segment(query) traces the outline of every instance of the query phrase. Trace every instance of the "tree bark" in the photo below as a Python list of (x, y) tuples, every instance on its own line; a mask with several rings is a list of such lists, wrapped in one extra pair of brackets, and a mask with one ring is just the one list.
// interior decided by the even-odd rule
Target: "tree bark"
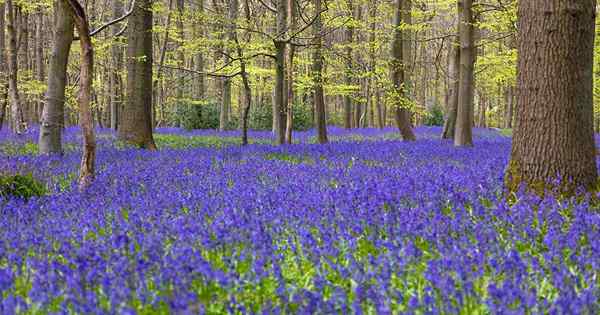
[(313, 100), (314, 100), (316, 124), (318, 137), (318, 141), (320, 144), (324, 144), (328, 142), (326, 121), (326, 115), (324, 97), (322, 72), (323, 68), (322, 43), (323, 43), (322, 32), (322, 19), (321, 14), (322, 8), (322, 4), (321, 0), (314, 0), (316, 16), (313, 26), (314, 45), (313, 64), (312, 68), (314, 85), (314, 95)]
[[(204, 100), (206, 97), (206, 90), (205, 75), (201, 74), (197, 74), (196, 83), (194, 91), (194, 98), (197, 100)], [(198, 51), (195, 56), (195, 63), (194, 61), (195, 70), (199, 73), (203, 73), (205, 66), (205, 60), (203, 51)], [(194, 28), (194, 34), (195, 38), (204, 38), (205, 36), (203, 23), (195, 23)], [(198, 0), (196, 9), (198, 13), (201, 17), (203, 22), (205, 18), (204, 15), (205, 10), (204, 5), (204, 0)]]
[(461, 48), (460, 57), (459, 85), (458, 98), (457, 116), (454, 141), (455, 146), (473, 146), (472, 133), (472, 129), (474, 116), (473, 103), (473, 89), (475, 54), (472, 0), (460, 0), (458, 4), (460, 21), (459, 24), (459, 39)]
[[(596, 163), (596, 150), (593, 131), (593, 61), (596, 8), (596, 0), (585, 0), (576, 2), (553, 0), (531, 0), (518, 2), (519, 18), (517, 89), (518, 104), (511, 159), (507, 172), (506, 181), (508, 190), (517, 190), (521, 184), (542, 195), (548, 189), (556, 189), (560, 193), (574, 193), (576, 188), (593, 189), (597, 187), (598, 179)], [(564, 180), (560, 183), (554, 181), (558, 176)]]
[[(347, 87), (351, 86), (353, 83), (352, 77), (353, 59), (353, 49), (354, 27), (352, 23), (346, 26), (345, 33), (345, 37), (346, 45), (345, 51), (346, 67), (344, 77), (344, 82)], [(349, 91), (345, 93), (348, 93), (344, 97), (344, 127), (348, 129), (352, 128), (353, 124), (352, 105), (352, 98)], [(354, 6), (352, 0), (346, 0), (347, 8), (353, 18), (354, 12)]]
[[(285, 141), (288, 144), (292, 144), (293, 118), (294, 92), (294, 67), (295, 47), (289, 43), (287, 49), (286, 61), (287, 69), (286, 68), (287, 98)], [(288, 18), (288, 29), (292, 32), (296, 32), (296, 0), (287, 0)]]
[[(117, 130), (119, 123), (119, 118), (123, 105), (123, 81), (121, 76), (121, 72), (123, 69), (123, 50), (119, 44), (111, 46), (111, 55), (114, 71), (108, 75), (110, 75), (112, 90), (110, 94), (110, 128), (113, 130)], [(113, 5), (112, 10), (113, 18), (117, 18), (123, 15), (123, 5), (122, 0), (112, 0)], [(113, 32), (113, 36), (116, 36), (119, 31), (119, 28), (115, 28)]]
[(73, 31), (74, 23), (69, 4), (61, 0), (56, 2), (55, 13), (55, 27), (52, 52), (50, 57), (48, 73), (53, 74), (48, 76), (48, 88), (45, 96), (46, 104), (43, 108), (41, 122), (39, 140), (39, 149), (42, 154), (62, 154), (62, 149), (61, 134), (64, 127), (64, 113), (65, 91), (67, 80), (67, 68), (71, 45), (73, 40)]
[(81, 163), (79, 181), (79, 187), (81, 191), (90, 185), (94, 178), (95, 168), (95, 155), (96, 147), (92, 113), (90, 106), (93, 75), (93, 51), (88, 22), (84, 9), (77, 0), (66, 0), (71, 9), (71, 13), (79, 34), (81, 51), (80, 58), (80, 77), (79, 81), (80, 87), (78, 99), (79, 103), (79, 116), (83, 137), (83, 153)]
[[(232, 98), (232, 78), (226, 76), (223, 80), (223, 90), (220, 110), (219, 129), (221, 132), (227, 129), (230, 119), (229, 114), (231, 110)], [(227, 39), (230, 43), (234, 41), (235, 31), (235, 26), (234, 26), (238, 16), (238, 8), (239, 4), (237, 0), (229, 0), (228, 22), (227, 31)], [(223, 55), (224, 64), (227, 64), (231, 62), (230, 56), (232, 55), (232, 50), (226, 47), (226, 54)]]
[(8, 80), (11, 115), (11, 128), (14, 133), (21, 134), (25, 128), (25, 121), (24, 121), (22, 104), (19, 96), (17, 82), (18, 69), (17, 54), (17, 37), (15, 27), (15, 12), (12, 0), (5, 0), (6, 25), (7, 39), (8, 43), (6, 49), (6, 57), (8, 65)]
[(156, 146), (153, 137), (152, 114), (152, 77), (153, 69), (152, 24), (153, 16), (151, 8), (152, 0), (137, 0), (133, 12), (128, 21), (127, 68), (128, 77), (127, 82), (127, 100), (121, 116), (118, 135), (119, 139), (145, 149), (155, 150)]
[(276, 63), (275, 94), (274, 119), (276, 135), (276, 143), (280, 145), (285, 143), (286, 107), (287, 96), (285, 92), (286, 88), (285, 71), (285, 54), (287, 43), (286, 43), (287, 17), (287, 0), (277, 0), (276, 29), (277, 36), (274, 41), (274, 44), (276, 52)]
[(413, 141), (417, 139), (412, 129), (411, 122), (411, 114), (409, 109), (403, 103), (406, 98), (405, 75), (404, 69), (406, 61), (404, 58), (404, 51), (403, 46), (404, 44), (403, 31), (401, 27), (403, 23), (402, 18), (404, 15), (402, 12), (404, 0), (395, 0), (394, 37), (392, 45), (392, 54), (391, 71), (392, 81), (396, 94), (394, 108), (395, 106), (395, 118), (397, 126), (404, 141)]
[(6, 80), (6, 75), (5, 46), (5, 7), (4, 3), (0, 3), (0, 130), (2, 129), (6, 114), (6, 108), (8, 96), (8, 88)]
[(449, 81), (448, 102), (446, 118), (444, 124), (442, 136), (443, 139), (454, 139), (458, 106), (459, 77), (460, 67), (459, 68), (460, 60), (460, 49), (457, 42), (451, 49), (449, 54), (451, 54), (449, 63), (448, 72)]

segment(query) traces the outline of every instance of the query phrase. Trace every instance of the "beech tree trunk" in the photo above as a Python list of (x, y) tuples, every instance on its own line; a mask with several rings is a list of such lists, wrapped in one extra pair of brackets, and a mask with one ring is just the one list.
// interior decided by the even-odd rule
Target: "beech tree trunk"
[[(205, 75), (199, 74), (196, 79), (194, 93), (194, 98), (197, 100), (204, 100), (206, 97), (206, 90)], [(195, 70), (199, 73), (203, 73), (205, 66), (205, 60), (203, 51), (198, 51), (195, 56), (195, 63), (194, 61)], [(201, 23), (195, 23), (194, 28), (195, 38), (205, 38), (204, 27)], [(196, 10), (201, 16), (204, 21), (204, 0), (198, 0)], [(202, 111), (198, 110), (196, 111), (200, 113)]]
[[(223, 87), (221, 105), (220, 109), (219, 130), (224, 131), (228, 126), (230, 118), (229, 115), (232, 105), (232, 77), (225, 77), (223, 80)], [(237, 0), (229, 0), (228, 23), (226, 28), (227, 30), (227, 38), (230, 42), (234, 42), (235, 28), (233, 25), (237, 19), (238, 13), (238, 8), (239, 4)], [(233, 50), (226, 47), (226, 54), (223, 55), (224, 64), (228, 64), (231, 63), (231, 57)]]
[(286, 104), (287, 96), (285, 92), (286, 88), (285, 71), (285, 53), (287, 44), (285, 40), (287, 27), (287, 0), (278, 0), (277, 2), (276, 29), (277, 37), (274, 41), (274, 44), (276, 52), (276, 62), (275, 95), (274, 118), (276, 138), (276, 143), (281, 145), (285, 143), (286, 111)]
[(314, 22), (313, 27), (314, 45), (313, 64), (312, 68), (314, 85), (314, 94), (313, 101), (314, 101), (316, 125), (318, 137), (318, 141), (320, 144), (324, 144), (328, 142), (326, 121), (326, 115), (324, 97), (322, 72), (323, 68), (322, 43), (323, 43), (322, 32), (322, 17), (321, 19), (322, 4), (321, 0), (314, 0), (315, 6), (315, 11), (317, 15)]
[[(518, 104), (511, 159), (507, 172), (506, 182), (509, 190), (518, 189), (521, 184), (538, 193), (542, 194), (548, 189), (556, 188), (561, 193), (573, 193), (576, 188), (596, 189), (598, 181), (596, 162), (596, 150), (593, 131), (593, 59), (595, 28), (596, 0), (567, 1), (555, 0), (529, 0), (518, 2), (519, 20), (517, 94)], [(552, 180), (559, 176), (564, 180), (559, 185)]]
[(67, 80), (67, 68), (70, 51), (73, 38), (73, 31), (74, 23), (69, 4), (61, 0), (56, 2), (55, 11), (55, 27), (52, 52), (50, 56), (49, 67), (48, 86), (45, 98), (45, 105), (42, 111), (39, 140), (39, 149), (42, 154), (62, 154), (62, 147), (61, 134), (64, 127), (64, 114), (65, 92)]
[[(346, 66), (344, 78), (344, 82), (347, 87), (353, 84), (352, 79), (353, 55), (353, 47), (354, 27), (351, 22), (346, 26), (345, 35), (346, 45), (345, 52)], [(353, 124), (352, 105), (352, 99), (351, 95), (347, 93), (344, 97), (344, 127), (348, 129), (352, 128)], [(352, 16), (354, 12), (354, 6), (352, 0), (347, 0), (347, 9)]]
[[(110, 75), (112, 90), (110, 96), (110, 128), (113, 130), (117, 130), (119, 123), (119, 118), (123, 105), (123, 81), (120, 74), (123, 68), (123, 50), (119, 44), (111, 46), (111, 54), (114, 71), (108, 75)], [(123, 5), (122, 0), (112, 0), (113, 5), (112, 10), (113, 18), (117, 18), (123, 15)], [(115, 26), (113, 33), (113, 37), (121, 30)]]
[(448, 70), (449, 84), (447, 113), (443, 128), (442, 139), (454, 139), (458, 105), (459, 77), (460, 49), (457, 42), (450, 52), (451, 55)]
[(7, 39), (8, 43), (6, 49), (6, 55), (8, 66), (8, 78), (11, 120), (11, 128), (14, 133), (20, 134), (24, 131), (25, 127), (22, 104), (19, 96), (17, 82), (18, 71), (17, 52), (17, 34), (15, 28), (15, 12), (12, 0), (5, 0), (6, 26)]
[(151, 8), (152, 0), (136, 0), (134, 11), (128, 20), (129, 25), (127, 31), (128, 40), (127, 49), (127, 99), (121, 116), (118, 135), (119, 139), (145, 149), (155, 150), (156, 146), (153, 137), (152, 114), (152, 78), (153, 68), (152, 24), (153, 16)]
[(474, 117), (473, 101), (474, 97), (473, 90), (475, 54), (473, 17), (472, 4), (473, 0), (461, 0), (458, 2), (460, 19), (459, 26), (460, 58), (459, 84), (457, 113), (454, 142), (455, 146), (473, 146), (472, 133), (472, 129)]
[(84, 189), (93, 181), (95, 173), (95, 155), (96, 147), (93, 120), (90, 104), (92, 91), (93, 69), (93, 51), (88, 21), (84, 10), (77, 0), (63, 0), (68, 1), (73, 19), (79, 33), (81, 50), (80, 59), (80, 64), (79, 94), (78, 98), (79, 106), (79, 118), (83, 136), (83, 153), (81, 163), (79, 181), (79, 185), (80, 191)]
[(6, 114), (6, 109), (8, 94), (8, 88), (6, 80), (6, 73), (5, 48), (5, 7), (4, 3), (0, 3), (0, 130), (2, 129)]
[[(45, 65), (43, 60), (44, 54), (44, 14), (41, 12), (37, 14), (37, 20), (35, 40), (35, 67), (37, 80), (40, 82), (44, 82), (44, 69)], [(42, 100), (41, 101), (36, 102), (34, 110), (34, 115), (33, 119), (35, 123), (40, 123), (41, 115), (44, 104)]]
[[(289, 43), (287, 48), (286, 63), (287, 67), (286, 72), (286, 81), (287, 85), (286, 89), (287, 93), (286, 127), (285, 134), (285, 142), (288, 144), (292, 144), (293, 119), (294, 91), (294, 67), (295, 47)], [(292, 33), (296, 31), (296, 0), (287, 0), (288, 18), (288, 28)]]
[(403, 14), (403, 0), (395, 0), (394, 35), (392, 46), (392, 54), (391, 71), (392, 81), (396, 94), (394, 107), (395, 111), (395, 118), (397, 126), (404, 141), (413, 141), (417, 139), (412, 129), (411, 122), (411, 115), (410, 111), (402, 101), (406, 98), (405, 75), (404, 69), (406, 61), (404, 58), (404, 46), (403, 32), (401, 28)]

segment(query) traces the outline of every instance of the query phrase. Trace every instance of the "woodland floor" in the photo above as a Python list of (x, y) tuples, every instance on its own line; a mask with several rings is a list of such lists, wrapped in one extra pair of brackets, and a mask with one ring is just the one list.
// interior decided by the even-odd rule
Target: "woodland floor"
[(600, 310), (600, 213), (585, 201), (542, 199), (519, 192), (507, 203), (501, 185), (510, 150), (509, 133), (476, 128), (475, 147), (458, 149), (439, 139), (439, 127), (417, 127), (418, 142), (402, 143), (395, 129), (330, 130), (330, 145), (316, 145), (313, 131), (296, 133), (297, 145), (272, 147), (270, 132), (251, 132), (252, 145), (239, 146), (239, 132), (157, 130), (158, 152), (140, 151), (115, 142), (113, 132), (98, 129), (97, 177), (93, 185), (83, 194), (75, 189), (81, 142), (78, 129), (66, 129), (64, 157), (38, 156), (35, 130), (19, 138), (0, 131), (0, 170), (6, 173), (30, 173), (47, 187), (47, 195), (26, 200), (0, 196), (0, 313), (125, 313), (151, 314), (194, 313), (275, 313), (464, 314), (511, 313), (599, 314)]

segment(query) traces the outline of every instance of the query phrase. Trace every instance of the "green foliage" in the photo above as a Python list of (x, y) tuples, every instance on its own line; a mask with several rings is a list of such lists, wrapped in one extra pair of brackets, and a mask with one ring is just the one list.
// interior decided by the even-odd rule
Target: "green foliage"
[(154, 137), (158, 147), (162, 148), (185, 149), (199, 147), (212, 147), (219, 148), (231, 145), (240, 145), (242, 140), (238, 137), (229, 137), (207, 136), (192, 136), (188, 137), (170, 134), (155, 134)]
[(427, 113), (424, 119), (423, 124), (427, 126), (443, 126), (444, 122), (444, 115), (443, 111), (441, 107), (437, 105), (436, 105), (430, 109)]
[(23, 175), (19, 174), (13, 175), (0, 175), (0, 197), (8, 198), (9, 197), (14, 197), (27, 200), (33, 197), (39, 197), (45, 195), (47, 192), (45, 185), (36, 179), (30, 174)]
[(7, 142), (0, 145), (0, 153), (7, 156), (35, 155), (37, 155), (39, 151), (38, 150), (38, 145), (35, 143), (27, 142), (23, 144), (16, 143), (12, 142)]
[[(272, 108), (270, 104), (264, 105), (253, 106), (250, 111), (249, 124), (250, 129), (259, 130), (271, 130), (272, 126)], [(301, 103), (297, 103), (292, 107), (293, 115), (293, 129), (296, 131), (302, 131), (310, 129), (313, 127), (313, 122), (311, 108), (309, 104)]]

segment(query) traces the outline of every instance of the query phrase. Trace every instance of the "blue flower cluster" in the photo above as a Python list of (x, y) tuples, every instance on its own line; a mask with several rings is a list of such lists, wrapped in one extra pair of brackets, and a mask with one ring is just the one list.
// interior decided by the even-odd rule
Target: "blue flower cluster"
[[(477, 130), (476, 147), (458, 149), (438, 138), (439, 128), (418, 128), (419, 141), (412, 143), (399, 142), (393, 129), (348, 131), (331, 129), (333, 144), (313, 145), (314, 132), (299, 133), (299, 145), (275, 147), (263, 144), (244, 146), (164, 148), (154, 153), (116, 146), (109, 131), (99, 133), (98, 173), (94, 183), (84, 194), (73, 189), (80, 155), (75, 145), (79, 140), (77, 130), (66, 130), (66, 143), (74, 146), (63, 158), (0, 152), (0, 169), (31, 173), (48, 184), (51, 195), (28, 200), (0, 199), (0, 314), (28, 313), (137, 314), (307, 313), (380, 314), (598, 314), (600, 310), (600, 212), (585, 199), (560, 200), (519, 193), (507, 202), (501, 186), (510, 148), (510, 139), (491, 131)], [(190, 132), (160, 129), (159, 133), (187, 137), (220, 136), (215, 132)], [(35, 132), (18, 139), (0, 132), (0, 143), (24, 144), (37, 138)], [(269, 139), (271, 134), (254, 132), (251, 137)]]

